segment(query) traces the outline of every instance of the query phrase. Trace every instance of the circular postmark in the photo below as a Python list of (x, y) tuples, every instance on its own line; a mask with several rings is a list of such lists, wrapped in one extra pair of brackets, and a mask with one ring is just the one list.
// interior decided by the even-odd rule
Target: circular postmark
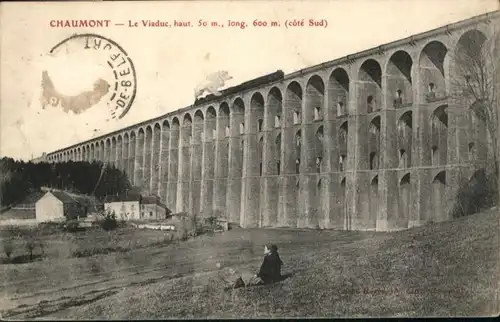
[[(97, 34), (76, 34), (61, 41), (52, 48), (49, 53), (55, 64), (61, 63), (62, 59), (73, 58), (71, 65), (62, 67), (64, 74), (69, 74), (65, 81), (59, 82), (59, 86), (69, 85), (78, 83), (86, 75), (90, 74), (90, 69), (98, 68), (99, 72), (87, 80), (85, 89), (68, 94), (61, 91), (52, 80), (51, 76), (47, 70), (43, 71), (42, 77), (43, 97), (44, 105), (60, 106), (65, 112), (70, 111), (76, 114), (80, 114), (103, 100), (107, 100), (107, 105), (111, 119), (119, 119), (125, 116), (134, 102), (137, 89), (137, 79), (133, 61), (122, 47), (112, 40)], [(84, 64), (85, 61), (90, 68), (81, 67), (79, 71), (75, 71), (71, 66)]]

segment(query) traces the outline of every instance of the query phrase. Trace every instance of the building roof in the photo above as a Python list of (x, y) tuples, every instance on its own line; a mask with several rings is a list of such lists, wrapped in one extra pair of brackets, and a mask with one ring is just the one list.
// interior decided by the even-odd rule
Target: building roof
[(141, 202), (141, 204), (154, 204), (158, 205), (163, 208), (169, 210), (166, 212), (169, 212), (170, 211), (165, 204), (163, 204), (158, 196), (152, 195), (150, 196), (143, 196)]
[(30, 204), (35, 205), (36, 202), (45, 195), (46, 192), (42, 191), (34, 191), (30, 193), (20, 202), (16, 204), (25, 205), (26, 205)]
[(142, 196), (141, 195), (140, 189), (136, 187), (132, 187), (132, 188), (128, 190), (124, 193), (121, 193), (117, 195), (109, 195), (105, 197), (104, 201), (105, 203), (120, 202), (140, 201)]
[(66, 204), (68, 204), (77, 203), (82, 205), (87, 206), (95, 205), (99, 203), (96, 199), (90, 196), (73, 194), (74, 193), (70, 193), (63, 191), (50, 191), (47, 193), (50, 193), (56, 197), (57, 199)]
[(115, 196), (117, 195), (106, 196), (104, 200), (105, 203), (119, 202), (123, 202), (136, 201), (140, 202), (141, 197), (140, 195), (132, 194), (126, 194), (128, 195), (123, 195)]
[(155, 204), (165, 209), (167, 209), (167, 212), (171, 212), (170, 211), (167, 206), (163, 203), (161, 201), (159, 197), (155, 195), (142, 196), (135, 193), (131, 193), (133, 194), (127, 194), (116, 196), (108, 196), (106, 197), (104, 202), (107, 203), (122, 202), (137, 201), (141, 204), (149, 204), (147, 205)]

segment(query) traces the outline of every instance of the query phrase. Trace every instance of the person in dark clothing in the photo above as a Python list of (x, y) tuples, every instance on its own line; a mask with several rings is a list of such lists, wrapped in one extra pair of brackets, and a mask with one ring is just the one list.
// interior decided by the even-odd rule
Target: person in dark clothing
[(243, 280), (243, 277), (239, 277), (233, 284), (233, 288), (237, 288), (249, 286), (263, 285), (275, 282), (280, 281), (282, 277), (281, 274), (281, 268), (283, 264), (279, 256), (277, 246), (273, 244), (269, 244), (265, 246), (264, 251), (265, 256), (261, 265), (259, 272), (253, 276), (247, 279)]
[(272, 283), (281, 280), (281, 268), (283, 264), (278, 253), (278, 249), (276, 245), (272, 244), (269, 244), (265, 246), (264, 254), (265, 253), (264, 259), (259, 271), (256, 275), (256, 277), (260, 278), (264, 284)]

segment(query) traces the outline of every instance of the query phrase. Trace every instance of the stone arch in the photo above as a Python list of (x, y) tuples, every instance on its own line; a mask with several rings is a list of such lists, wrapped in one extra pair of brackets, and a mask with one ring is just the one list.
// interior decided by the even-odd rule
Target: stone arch
[(325, 153), (324, 138), (324, 129), (322, 125), (321, 124), (316, 131), (315, 136), (315, 159), (316, 173), (320, 173), (324, 171), (324, 163), (323, 161)]
[(105, 143), (104, 161), (106, 162), (110, 162), (111, 161), (110, 156), (111, 158), (111, 142), (110, 138), (106, 138)]
[[(233, 165), (235, 169), (234, 175), (239, 178), (241, 178), (243, 173), (244, 147), (245, 122), (245, 103), (241, 97), (237, 97), (233, 102), (231, 109), (232, 109), (231, 113), (232, 117), (230, 119), (233, 136), (240, 138), (231, 146), (231, 148), (233, 159)], [(240, 190), (242, 188), (238, 185)], [(235, 208), (239, 209), (238, 207)]]
[(382, 71), (379, 63), (373, 59), (368, 59), (363, 62), (358, 72), (360, 92), (361, 94), (359, 97), (360, 101), (358, 107), (360, 109), (359, 113), (371, 113), (380, 110), (382, 98), (381, 88), (382, 84)]
[[(94, 162), (96, 158), (95, 155), (95, 150), (94, 143), (91, 143), (90, 146), (90, 157), (89, 161), (92, 162)], [(59, 161), (59, 156), (57, 157), (58, 159)]]
[(431, 118), (431, 148), (432, 146), (431, 155), (431, 164), (434, 166), (446, 165), (447, 161), (447, 148), (448, 126), (448, 122), (447, 105), (441, 105), (432, 112)]
[(115, 167), (117, 163), (117, 143), (116, 138), (114, 135), (111, 139), (111, 153), (109, 162), (110, 161)]
[(448, 49), (442, 42), (433, 40), (425, 45), (419, 55), (419, 82), (420, 86), (419, 91), (421, 100), (430, 102), (444, 98), (447, 94), (447, 74), (446, 70), (449, 63), (448, 60)]
[(295, 169), (294, 174), (299, 174), (300, 173), (301, 159), (302, 139), (302, 135), (301, 130), (297, 130), (295, 134), (294, 139), (294, 147), (293, 151)]
[(379, 169), (380, 163), (380, 137), (381, 121), (381, 117), (378, 115), (371, 120), (369, 127), (369, 166), (370, 170), (374, 170)]
[(318, 75), (314, 75), (309, 78), (306, 87), (306, 104), (305, 113), (304, 117), (307, 122), (313, 121), (319, 121), (323, 120), (324, 112), (323, 104), (324, 105), (325, 86), (322, 78)]
[(177, 202), (177, 191), (179, 187), (178, 180), (182, 175), (180, 172), (180, 164), (182, 163), (181, 156), (181, 123), (178, 116), (174, 116), (169, 122), (170, 127), (169, 128), (168, 133), (164, 132), (163, 135), (168, 137), (168, 169), (166, 175), (168, 180), (166, 198), (167, 204), (170, 208), (178, 210), (183, 209), (182, 204)]
[(264, 143), (263, 138), (262, 136), (259, 140), (258, 149), (259, 171), (259, 176), (262, 176), (263, 174), (263, 161)]
[[(456, 44), (455, 48), (454, 65), (462, 61), (456, 61), (465, 58), (472, 59), (477, 58), (483, 54), (482, 51), (485, 44), (487, 40), (487, 36), (481, 31), (477, 29), (471, 29), (466, 31), (461, 35)], [(472, 62), (476, 60), (464, 61), (467, 64)], [(466, 55), (468, 57), (463, 57), (462, 55)], [(454, 67), (459, 67), (458, 65)], [(491, 48), (487, 48), (488, 50)]]
[(151, 194), (158, 195), (159, 186), (161, 181), (160, 174), (160, 159), (161, 143), (162, 129), (160, 123), (155, 122), (153, 126), (152, 148), (151, 175), (152, 179), (151, 188)]
[(230, 127), (230, 109), (228, 103), (224, 102), (220, 104), (219, 113), (219, 117), (218, 119), (219, 123), (218, 123), (220, 128), (219, 131), (221, 131), (223, 137), (229, 137), (231, 128)]
[(187, 146), (191, 145), (192, 135), (193, 118), (192, 118), (190, 113), (186, 113), (185, 115), (184, 113), (184, 118), (182, 119), (181, 134), (180, 138), (181, 142), (181, 147)]
[(116, 136), (117, 143), (116, 148), (116, 163), (118, 168), (122, 170), (123, 168), (123, 137), (121, 133)]
[(347, 230), (351, 230), (351, 222), (349, 214), (347, 210), (347, 201), (346, 194), (347, 196), (346, 181), (346, 177), (343, 177), (340, 182), (340, 187), (339, 202), (341, 209), (341, 215), (343, 219), (344, 223), (344, 229)]
[(278, 175), (282, 174), (281, 173), (281, 133), (279, 133), (276, 135), (275, 144), (275, 148), (276, 154), (275, 152), (276, 157), (275, 162), (276, 166), (275, 170), (276, 169), (275, 173)]
[(378, 192), (379, 184), (379, 179), (377, 174), (370, 182), (369, 203), (370, 209), (369, 207), (370, 221), (374, 224), (375, 224), (377, 219), (379, 207), (379, 190)]
[(216, 137), (216, 133), (217, 115), (215, 108), (213, 106), (209, 106), (206, 113), (205, 132), (204, 137), (206, 141), (210, 141), (214, 139)]
[(130, 168), (129, 172), (131, 183), (135, 185), (135, 178), (136, 164), (136, 160), (137, 156), (136, 155), (137, 151), (136, 147), (137, 143), (137, 135), (135, 130), (130, 131), (129, 152), (129, 156), (130, 162), (129, 166)]
[(264, 117), (264, 98), (260, 92), (256, 92), (252, 95), (250, 103), (250, 110), (252, 126), (250, 130), (255, 130), (253, 131), (259, 132), (259, 127), (261, 130), (262, 126), (261, 124), (262, 124)]
[(193, 143), (195, 144), (199, 144), (204, 141), (204, 135), (205, 135), (203, 127), (204, 127), (204, 115), (202, 110), (199, 109), (195, 111), (194, 118), (194, 124), (195, 126), (193, 130), (193, 136), (194, 134)]
[(345, 171), (347, 163), (348, 151), (348, 121), (346, 120), (340, 125), (339, 130), (339, 136), (338, 140), (339, 144), (339, 152), (338, 171)]
[(286, 90), (285, 107), (285, 113), (288, 113), (285, 116), (285, 128), (293, 125), (297, 125), (301, 124), (302, 114), (302, 108), (303, 92), (301, 87), (299, 83), (294, 81), (288, 85)]
[(238, 97), (233, 101), (232, 108), (232, 114), (231, 123), (232, 121), (231, 127), (236, 135), (244, 135), (245, 131), (245, 126), (244, 122), (245, 116), (245, 106), (244, 102), (242, 98)]
[(267, 96), (266, 113), (264, 125), (265, 129), (269, 130), (277, 128), (281, 128), (283, 109), (283, 99), (281, 91), (278, 87), (272, 87)]
[(86, 147), (87, 158), (86, 159), (87, 162), (92, 162), (92, 160), (93, 156), (91, 156), (90, 151), (90, 144), (87, 144)]
[(159, 180), (160, 180), (158, 192), (160, 197), (165, 203), (169, 200), (168, 197), (169, 192), (168, 187), (167, 189), (170, 175), (170, 170), (169, 166), (170, 162), (170, 123), (168, 119), (164, 119), (161, 125), (161, 139), (160, 148), (161, 152), (160, 159), (160, 170)]
[(406, 173), (401, 179), (399, 183), (399, 199), (398, 197), (399, 205), (399, 210), (402, 217), (405, 221), (409, 221), (411, 202), (411, 190), (410, 173)]
[(229, 106), (227, 102), (224, 102), (220, 104), (219, 111), (219, 115), (222, 116), (229, 117), (230, 115), (230, 110)]
[(144, 127), (140, 127), (137, 132), (136, 143), (136, 147), (135, 154), (136, 152), (135, 161), (135, 165), (134, 182), (136, 186), (140, 188), (142, 193), (145, 193), (144, 188), (144, 151), (146, 131)]
[(342, 116), (348, 114), (349, 90), (349, 86), (350, 80), (348, 75), (344, 68), (335, 68), (332, 72), (329, 78), (328, 87), (328, 106), (330, 115)]
[(182, 126), (190, 126), (192, 123), (192, 118), (190, 113), (185, 113), (183, 119)]
[(483, 160), (487, 159), (489, 142), (488, 133), (488, 126), (483, 117), (489, 112), (485, 105), (495, 99), (495, 73), (494, 62), (497, 58), (493, 56), (485, 34), (477, 29), (470, 29), (463, 33), (456, 43), (453, 58), (453, 69), (450, 77), (452, 81), (450, 85), (454, 87), (452, 92), (457, 92), (464, 100), (468, 107), (469, 125), (471, 134), (470, 138), (475, 144), (476, 148), (472, 157), (477, 157)]
[(405, 50), (400, 50), (393, 53), (388, 62), (386, 70), (387, 83), (386, 87), (387, 95), (390, 98), (389, 103), (395, 108), (399, 108), (411, 104), (413, 100), (412, 77), (412, 71), (413, 61), (410, 55)]
[[(217, 125), (218, 139), (219, 141), (217, 151), (217, 165), (219, 168), (219, 176), (225, 178), (228, 176), (229, 162), (229, 149), (225, 147), (228, 145), (228, 138), (230, 134), (230, 108), (227, 102), (222, 102), (219, 108), (219, 112), (217, 120)], [(220, 196), (223, 199), (222, 203), (225, 204), (225, 196)]]
[(125, 132), (123, 135), (122, 148), (123, 171), (128, 175), (129, 181), (131, 181), (130, 164), (130, 160), (131, 156), (129, 151), (130, 149), (129, 133)]
[(179, 117), (173, 117), (172, 120), (171, 128), (175, 130), (178, 130), (180, 126), (180, 122), (178, 118)]
[(178, 165), (178, 180), (179, 178), (177, 189), (177, 208), (188, 212), (189, 202), (189, 187), (191, 179), (192, 146), (193, 142), (192, 132), (193, 126), (193, 119), (191, 113), (186, 113), (184, 114), (179, 134), (179, 138)]
[(190, 113), (186, 113), (183, 118), (181, 129), (181, 138), (180, 136), (181, 142), (181, 147), (185, 147), (191, 145), (192, 137), (192, 122), (193, 124), (192, 118)]
[(104, 159), (105, 155), (105, 144), (103, 140), (100, 140), (99, 143), (99, 160), (102, 162), (104, 162), (105, 158)]
[(433, 178), (432, 185), (432, 205), (436, 219), (435, 221), (441, 221), (445, 220), (445, 202), (446, 180), (446, 171), (441, 171)]
[(199, 123), (203, 123), (204, 119), (203, 111), (199, 109), (197, 110), (196, 111), (194, 115), (194, 123), (199, 124)]
[[(214, 178), (215, 166), (215, 145), (214, 141), (216, 137), (217, 116), (217, 112), (214, 106), (210, 105), (207, 109), (205, 115), (205, 131), (204, 138), (206, 143), (204, 145), (204, 177), (209, 180), (207, 184), (211, 187), (206, 189), (206, 193), (213, 197), (213, 181), (210, 181)], [(203, 208), (208, 207), (205, 211), (210, 212), (214, 200), (205, 199)]]
[(412, 111), (407, 111), (402, 114), (397, 123), (398, 135), (397, 140), (398, 138), (399, 160), (399, 168), (406, 168), (411, 167), (411, 161), (412, 139)]
[[(265, 101), (263, 95), (257, 91), (251, 96), (250, 103), (250, 117), (249, 132), (253, 134), (259, 131), (259, 122), (263, 120), (264, 116), (264, 107)], [(262, 172), (262, 168), (261, 164), (263, 155), (261, 149), (261, 136), (258, 136), (255, 141), (251, 140), (248, 142), (249, 146), (249, 151), (256, 151), (250, 154), (251, 175), (258, 176)]]

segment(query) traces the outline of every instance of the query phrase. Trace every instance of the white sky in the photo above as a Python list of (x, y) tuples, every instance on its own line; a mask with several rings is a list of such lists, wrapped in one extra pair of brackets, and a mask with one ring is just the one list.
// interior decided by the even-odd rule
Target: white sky
[[(375, 46), (498, 9), (498, 0), (345, 0), (317, 1), (230, 1), (142, 2), (0, 3), (0, 156), (28, 159), (91, 138), (96, 128), (100, 130), (99, 135), (193, 104), (193, 90), (206, 74), (219, 70), (227, 70), (233, 78), (227, 85), (232, 86), (256, 77), (281, 69), (286, 73), (367, 49)], [(68, 95), (90, 89), (99, 69), (88, 62), (68, 59), (48, 64), (44, 55), (57, 43), (73, 34), (87, 32), (96, 33), (114, 40), (126, 50), (133, 61), (137, 72), (137, 97), (129, 113), (121, 120), (107, 122), (108, 114), (105, 100), (81, 115), (66, 114), (60, 110), (42, 110), (38, 101), (42, 66), (47, 69), (58, 90)], [(131, 28), (116, 26), (105, 28), (49, 28), (50, 19), (109, 19), (115, 22), (146, 19), (168, 21), (175, 19), (197, 23), (199, 19), (227, 23), (228, 19), (247, 22), (248, 28)], [(251, 23), (257, 18), (263, 20), (310, 19), (327, 19), (328, 28), (254, 28)]]

